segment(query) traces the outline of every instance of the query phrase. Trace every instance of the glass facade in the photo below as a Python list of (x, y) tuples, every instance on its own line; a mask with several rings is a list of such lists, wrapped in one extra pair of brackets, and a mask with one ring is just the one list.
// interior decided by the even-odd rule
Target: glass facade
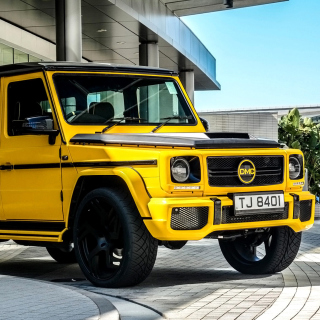
[(0, 43), (0, 65), (4, 65), (16, 63), (29, 62), (38, 62), (42, 61), (42, 60), (26, 53), (16, 49), (8, 46), (4, 44)]

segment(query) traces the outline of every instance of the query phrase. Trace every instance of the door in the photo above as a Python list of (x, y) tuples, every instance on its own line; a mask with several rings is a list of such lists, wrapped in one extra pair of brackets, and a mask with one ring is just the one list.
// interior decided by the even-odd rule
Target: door
[(61, 170), (59, 150), (62, 141), (59, 134), (54, 144), (50, 145), (48, 135), (42, 133), (41, 129), (58, 128), (42, 72), (27, 75), (2, 78), (1, 84), (2, 112), (0, 150), (0, 185), (4, 218), (8, 220), (44, 220), (58, 221), (63, 219), (61, 196)]

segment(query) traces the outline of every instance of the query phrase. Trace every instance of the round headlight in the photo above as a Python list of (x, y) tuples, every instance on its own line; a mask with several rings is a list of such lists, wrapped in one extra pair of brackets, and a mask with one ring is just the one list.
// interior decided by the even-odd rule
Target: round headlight
[(301, 165), (299, 160), (295, 157), (290, 157), (289, 160), (289, 175), (290, 179), (296, 179), (300, 176), (301, 172)]
[(189, 164), (187, 160), (183, 158), (176, 158), (173, 163), (171, 167), (171, 171), (173, 179), (177, 182), (181, 183), (187, 181), (189, 177), (190, 173), (190, 168)]

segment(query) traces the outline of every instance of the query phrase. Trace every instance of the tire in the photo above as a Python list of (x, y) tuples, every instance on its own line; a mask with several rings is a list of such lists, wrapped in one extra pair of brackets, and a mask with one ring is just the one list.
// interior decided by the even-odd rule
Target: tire
[(74, 244), (76, 257), (80, 267), (86, 278), (96, 286), (113, 288), (129, 286), (135, 285), (145, 280), (152, 270), (157, 255), (158, 241), (152, 237), (143, 222), (129, 191), (121, 189), (115, 189), (99, 188), (88, 193), (81, 202), (77, 210), (74, 227)]
[(59, 263), (75, 263), (77, 262), (74, 249), (73, 248), (69, 248), (71, 249), (70, 251), (58, 248), (47, 247), (46, 249), (52, 258)]
[[(294, 260), (298, 252), (301, 241), (301, 233), (295, 233), (290, 227), (282, 227), (272, 228), (267, 232), (260, 234), (249, 235), (247, 238), (241, 237), (231, 241), (227, 241), (219, 240), (219, 245), (224, 256), (230, 265), (239, 272), (246, 274), (272, 274), (286, 269)], [(261, 250), (257, 249), (260, 245), (264, 245), (264, 257), (261, 253)]]

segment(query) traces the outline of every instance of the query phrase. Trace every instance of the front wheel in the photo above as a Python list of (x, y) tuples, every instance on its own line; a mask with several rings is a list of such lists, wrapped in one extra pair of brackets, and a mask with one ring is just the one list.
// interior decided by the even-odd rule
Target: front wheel
[(128, 190), (100, 188), (88, 193), (81, 202), (77, 211), (75, 220), (74, 237), (74, 244), (76, 256), (80, 267), (87, 279), (97, 286), (106, 287), (120, 287), (136, 285), (144, 280), (150, 273), (154, 265), (157, 253), (158, 241), (153, 238), (145, 226), (143, 221)]
[(263, 233), (249, 235), (246, 237), (237, 238), (231, 241), (219, 240), (220, 247), (223, 254), (226, 259), (231, 266), (238, 271), (245, 274), (272, 274), (284, 270), (294, 261), (299, 249), (301, 241), (301, 233), (295, 233), (290, 227), (277, 227)]

